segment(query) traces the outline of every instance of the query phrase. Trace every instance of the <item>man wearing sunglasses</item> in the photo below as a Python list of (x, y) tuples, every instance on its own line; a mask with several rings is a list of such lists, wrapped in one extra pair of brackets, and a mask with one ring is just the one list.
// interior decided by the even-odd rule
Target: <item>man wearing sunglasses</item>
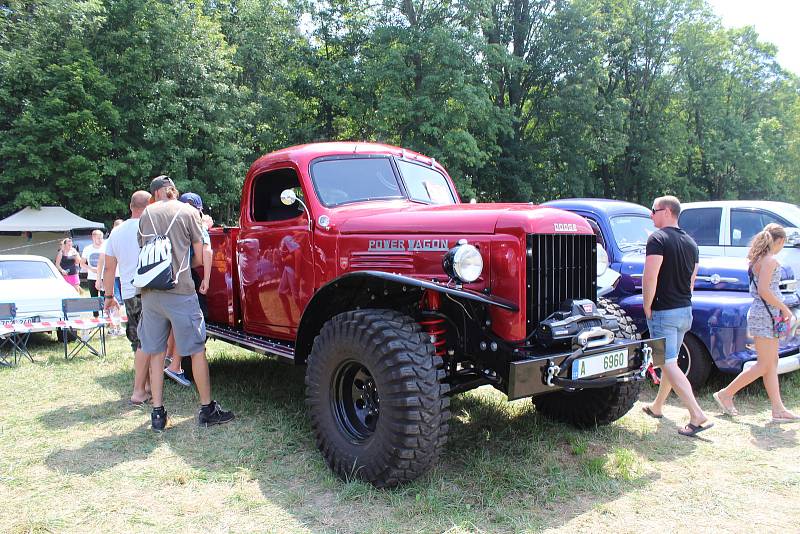
[(665, 362), (657, 395), (652, 405), (643, 407), (644, 413), (657, 419), (663, 417), (663, 407), (670, 393), (673, 389), (690, 413), (690, 422), (678, 433), (691, 437), (713, 426), (696, 401), (689, 382), (677, 363), (677, 357), (685, 335), (692, 325), (691, 295), (698, 269), (699, 251), (694, 239), (677, 226), (681, 208), (679, 200), (673, 196), (663, 196), (654, 200), (651, 210), (651, 217), (657, 230), (649, 237), (646, 247), (646, 257), (643, 278), (643, 304), (651, 339), (661, 337), (666, 338)]

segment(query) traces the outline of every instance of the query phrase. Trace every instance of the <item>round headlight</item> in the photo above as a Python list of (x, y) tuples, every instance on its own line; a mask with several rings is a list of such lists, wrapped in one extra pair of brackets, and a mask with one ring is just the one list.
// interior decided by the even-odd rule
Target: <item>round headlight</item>
[(479, 251), (475, 246), (460, 242), (457, 246), (449, 250), (445, 255), (443, 259), (443, 268), (445, 272), (450, 278), (459, 280), (465, 283), (471, 283), (478, 279), (481, 274), (483, 266), (483, 262), (482, 257)]
[(606, 271), (609, 265), (609, 261), (607, 253), (602, 245), (598, 243), (597, 246), (597, 276), (602, 276)]

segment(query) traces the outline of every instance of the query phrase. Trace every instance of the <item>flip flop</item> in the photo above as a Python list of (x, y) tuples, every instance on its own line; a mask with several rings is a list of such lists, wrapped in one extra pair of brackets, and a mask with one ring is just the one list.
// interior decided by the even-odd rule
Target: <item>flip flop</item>
[(152, 398), (153, 397), (149, 396), (145, 399), (140, 401), (135, 401), (131, 399), (129, 399), (129, 403), (131, 406), (140, 407), (144, 406), (146, 404), (151, 402)]
[(680, 435), (688, 437), (695, 437), (699, 433), (703, 431), (707, 430), (713, 427), (714, 423), (709, 422), (704, 425), (695, 425), (689, 422), (683, 429), (679, 429), (678, 432)]
[(780, 424), (783, 423), (789, 423), (796, 422), (800, 421), (800, 417), (794, 416), (796, 417), (775, 417), (773, 416), (771, 420), (772, 423)]
[(738, 416), (739, 414), (737, 409), (733, 405), (731, 408), (727, 408), (723, 403), (719, 397), (719, 392), (715, 392), (712, 396), (718, 405), (721, 411), (725, 414), (732, 416)]
[(651, 417), (656, 419), (660, 419), (663, 418), (663, 414), (655, 414), (649, 406), (644, 406), (643, 408), (642, 406), (642, 411), (647, 415)]

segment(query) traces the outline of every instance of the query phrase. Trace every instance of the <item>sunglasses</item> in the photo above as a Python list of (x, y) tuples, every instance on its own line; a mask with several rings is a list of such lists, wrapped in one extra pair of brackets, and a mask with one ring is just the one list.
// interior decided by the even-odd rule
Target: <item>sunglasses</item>
[(653, 215), (660, 211), (666, 210), (666, 208), (661, 208), (655, 209), (657, 208), (651, 208), (651, 211)]

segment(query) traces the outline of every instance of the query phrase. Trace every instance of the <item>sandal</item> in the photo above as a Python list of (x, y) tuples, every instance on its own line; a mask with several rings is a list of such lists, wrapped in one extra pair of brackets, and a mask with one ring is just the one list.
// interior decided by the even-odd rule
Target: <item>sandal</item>
[(649, 406), (644, 406), (643, 408), (642, 406), (642, 411), (647, 415), (651, 417), (656, 419), (660, 419), (663, 418), (663, 414), (657, 414), (654, 412), (652, 410)]
[(679, 429), (678, 432), (680, 435), (688, 437), (695, 437), (699, 433), (703, 431), (707, 430), (713, 427), (715, 423), (706, 422), (706, 424), (700, 425), (695, 425), (689, 422), (683, 429)]
[(719, 397), (719, 392), (715, 392), (712, 396), (716, 402), (723, 413), (732, 416), (737, 416), (739, 415), (738, 411), (735, 406), (731, 403), (731, 407), (726, 407)]
[(771, 422), (776, 424), (796, 422), (800, 421), (800, 416), (795, 415), (790, 412), (785, 412), (779, 416), (773, 416)]
[(129, 403), (131, 406), (140, 407), (144, 406), (146, 404), (151, 402), (152, 398), (153, 397), (149, 396), (148, 397), (140, 401), (134, 401), (133, 399), (129, 399)]

